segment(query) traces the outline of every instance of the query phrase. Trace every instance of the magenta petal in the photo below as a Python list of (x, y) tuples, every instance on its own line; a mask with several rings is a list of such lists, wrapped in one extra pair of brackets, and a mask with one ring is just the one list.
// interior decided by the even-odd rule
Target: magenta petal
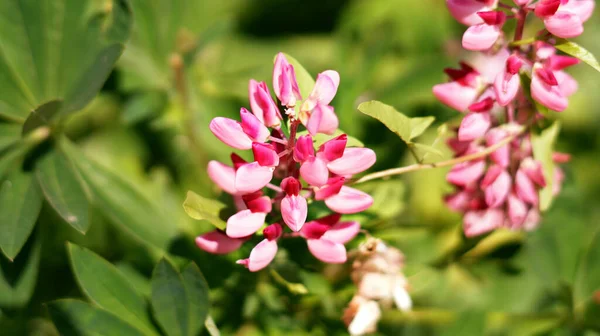
[(544, 24), (547, 30), (554, 35), (558, 37), (565, 38), (573, 38), (578, 36), (582, 34), (584, 30), (582, 21), (579, 16), (575, 14), (568, 11), (559, 10), (555, 14), (544, 19)]
[(360, 224), (356, 221), (350, 221), (346, 222), (340, 222), (332, 226), (323, 234), (322, 238), (336, 243), (345, 244), (351, 240), (357, 235), (360, 230)]
[(485, 188), (485, 198), (487, 205), (491, 208), (495, 208), (501, 206), (505, 201), (509, 193), (512, 184), (512, 180), (509, 173), (505, 170), (502, 170), (501, 172), (489, 186)]
[(240, 123), (232, 119), (220, 117), (215, 117), (210, 123), (209, 127), (212, 132), (219, 140), (232, 147), (238, 149), (250, 149), (252, 146), (252, 140), (244, 131)]
[(515, 190), (518, 197), (522, 200), (530, 204), (534, 205), (538, 205), (539, 198), (538, 193), (533, 183), (528, 176), (524, 173), (522, 169), (519, 169), (516, 174), (515, 179)]
[(300, 174), (305, 181), (314, 186), (320, 187), (326, 184), (328, 180), (329, 176), (329, 172), (326, 162), (320, 158), (316, 157), (312, 157), (312, 158), (306, 161), (301, 165), (300, 170)]
[(491, 125), (491, 118), (489, 112), (476, 113), (478, 112), (471, 112), (464, 117), (460, 125), (458, 132), (458, 137), (459, 141), (471, 141), (483, 137)]
[(271, 240), (265, 239), (262, 241), (253, 248), (248, 259), (247, 266), (250, 272), (254, 272), (258, 271), (264, 268), (269, 265), (274, 258), (277, 252), (278, 248), (276, 240)]
[(255, 115), (251, 113), (245, 108), (241, 108), (240, 113), (241, 121), (241, 125), (244, 132), (252, 139), (257, 142), (265, 142), (268, 137), (269, 137), (270, 133), (268, 129)]
[(253, 114), (265, 125), (269, 127), (277, 126), (280, 124), (281, 116), (277, 107), (270, 94), (266, 83), (262, 82), (257, 82), (254, 80), (250, 80), (249, 85), (249, 96), (250, 104)]
[(346, 250), (343, 244), (337, 243), (324, 239), (307, 239), (307, 243), (309, 251), (318, 259), (324, 262), (329, 263), (344, 263), (347, 259)]
[(338, 159), (342, 157), (347, 144), (347, 134), (343, 134), (335, 138), (329, 140), (323, 144), (319, 148), (319, 152), (325, 160), (329, 162)]
[(304, 136), (300, 136), (297, 140), (294, 149), (293, 155), (294, 159), (298, 162), (303, 162), (314, 156), (314, 152), (313, 139), (309, 134)]
[(240, 238), (248, 236), (254, 234), (265, 223), (266, 213), (259, 213), (261, 212), (253, 213), (249, 209), (243, 210), (233, 215), (227, 220), (226, 233), (228, 237), (235, 238)]
[(240, 166), (236, 172), (235, 181), (235, 187), (238, 192), (246, 194), (247, 193), (251, 193), (261, 189), (270, 182), (273, 176), (273, 168), (259, 165), (257, 161)]
[(526, 204), (519, 198), (516, 195), (512, 194), (508, 196), (507, 206), (508, 218), (511, 224), (511, 228), (517, 229), (521, 228), (521, 227), (524, 222), (528, 212), (528, 208)]
[(485, 162), (481, 160), (477, 161), (465, 162), (455, 165), (448, 173), (446, 177), (447, 181), (453, 184), (461, 186), (465, 186), (479, 179), (483, 174), (485, 170)]
[(210, 161), (207, 168), (207, 172), (211, 180), (216, 184), (223, 190), (228, 193), (234, 195), (238, 192), (235, 187), (235, 170), (231, 167), (221, 163), (217, 161)]
[(468, 28), (463, 35), (462, 41), (462, 45), (465, 49), (473, 51), (482, 51), (490, 49), (495, 43), (499, 37), (501, 32), (500, 28), (496, 25), (479, 24)]
[(195, 239), (196, 245), (203, 250), (210, 253), (217, 254), (226, 254), (239, 249), (245, 240), (243, 239), (230, 238), (227, 235), (220, 231), (212, 231), (199, 236)]
[(322, 133), (331, 135), (338, 129), (339, 123), (337, 116), (335, 115), (333, 107), (326, 105), (318, 104), (312, 110), (311, 114), (305, 126), (311, 135), (314, 135), (318, 133)]
[(437, 99), (441, 101), (444, 104), (458, 111), (463, 112), (467, 110), (468, 106), (472, 104), (476, 98), (478, 93), (476, 89), (469, 86), (464, 86), (456, 82), (451, 82), (447, 83), (439, 84), (433, 87), (433, 92)]
[(342, 186), (339, 193), (330, 197), (325, 200), (325, 204), (333, 211), (343, 214), (350, 214), (363, 211), (369, 208), (373, 203), (373, 198), (369, 195), (359, 190), (346, 186)]
[(467, 237), (471, 237), (483, 234), (491, 231), (502, 226), (504, 223), (504, 214), (502, 210), (498, 209), (487, 209), (489, 210), (470, 211), (465, 214), (463, 221), (463, 226), (464, 232)]
[(253, 153), (255, 161), (259, 163), (259, 165), (269, 167), (274, 167), (279, 165), (279, 157), (272, 144), (259, 143), (255, 142), (252, 146)]
[(366, 148), (346, 148), (342, 157), (327, 164), (327, 166), (332, 173), (339, 175), (346, 176), (356, 174), (364, 171), (370, 168), (376, 162), (376, 155), (373, 150)]
[(289, 64), (283, 53), (279, 53), (276, 57), (273, 74), (273, 86), (275, 93), (282, 105), (289, 106), (295, 106), (297, 100), (301, 98), (293, 66)]
[(291, 230), (297, 232), (301, 230), (306, 220), (307, 216), (307, 202), (305, 198), (299, 195), (286, 195), (281, 201), (281, 211), (282, 217), (284, 221), (288, 226)]
[(313, 101), (319, 104), (328, 105), (333, 99), (337, 91), (339, 85), (340, 79), (339, 73), (333, 70), (327, 70), (317, 75), (317, 79), (314, 87), (308, 99)]

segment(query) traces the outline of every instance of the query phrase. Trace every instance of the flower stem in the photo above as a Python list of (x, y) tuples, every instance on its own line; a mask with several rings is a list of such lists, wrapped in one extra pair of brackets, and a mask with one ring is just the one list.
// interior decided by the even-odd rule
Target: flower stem
[(437, 168), (451, 166), (461, 163), (485, 157), (501, 147), (508, 144), (518, 136), (523, 133), (526, 128), (523, 127), (510, 136), (495, 144), (479, 152), (454, 158), (449, 160), (433, 163), (422, 164), (420, 163), (402, 167), (389, 169), (382, 171), (368, 174), (356, 180), (349, 181), (348, 184), (354, 184), (363, 183), (371, 180), (393, 176), (415, 171)]
[(513, 43), (521, 40), (522, 39), (525, 25), (526, 19), (528, 13), (527, 9), (521, 8), (516, 15), (517, 20), (517, 24), (513, 40)]

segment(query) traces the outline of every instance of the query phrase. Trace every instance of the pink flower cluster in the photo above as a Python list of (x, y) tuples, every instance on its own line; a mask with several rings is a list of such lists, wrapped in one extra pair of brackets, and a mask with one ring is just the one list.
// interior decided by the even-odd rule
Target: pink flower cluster
[[(330, 263), (344, 263), (347, 257), (344, 244), (351, 240), (360, 230), (359, 222), (352, 221), (341, 221), (341, 215), (360, 212), (370, 207), (374, 201), (370, 195), (345, 185), (348, 178), (369, 168), (375, 163), (376, 157), (372, 149), (347, 147), (347, 136), (343, 134), (329, 140), (316, 148), (312, 137), (318, 133), (331, 135), (337, 130), (338, 120), (331, 105), (339, 84), (339, 73), (330, 69), (319, 74), (311, 93), (304, 101), (297, 82), (293, 65), (280, 53), (276, 57), (273, 75), (273, 88), (284, 113), (279, 108), (264, 82), (249, 81), (249, 94), (251, 112), (243, 107), (240, 112), (240, 121), (218, 117), (211, 121), (210, 129), (219, 140), (236, 149), (252, 150), (254, 161), (248, 163), (235, 153), (231, 154), (232, 166), (215, 161), (209, 162), (207, 171), (210, 177), (221, 189), (232, 195), (238, 212), (228, 219), (225, 232), (218, 230), (197, 237), (196, 242), (199, 247), (211, 253), (222, 254), (234, 251), (261, 229), (267, 221), (273, 222), (262, 230), (263, 240), (254, 247), (248, 258), (237, 262), (252, 271), (257, 271), (267, 266), (274, 258), (278, 249), (277, 241), (283, 237), (301, 237), (305, 239), (311, 253), (319, 260)], [(309, 202), (322, 201), (334, 214), (307, 222)], [(281, 124), (285, 122), (282, 115), (288, 116), (289, 134), (284, 132)], [(299, 137), (298, 129), (300, 124), (304, 125), (308, 133)], [(283, 224), (291, 230), (286, 234)]]
[[(532, 148), (529, 129), (533, 123), (543, 117), (538, 111), (538, 105), (560, 112), (568, 107), (568, 97), (577, 91), (578, 83), (563, 69), (579, 63), (578, 59), (557, 54), (552, 37), (510, 48), (503, 37), (502, 26), (509, 17), (518, 19), (515, 40), (520, 40), (527, 15), (531, 12), (543, 19), (547, 31), (559, 37), (569, 37), (578, 35), (583, 31), (582, 22), (588, 19), (594, 6), (594, 0), (541, 0), (532, 5), (527, 1), (515, 0), (516, 7), (485, 0), (447, 0), (447, 4), (453, 16), (460, 22), (469, 26), (463, 37), (463, 48), (482, 52), (469, 62), (460, 62), (460, 69), (445, 69), (446, 74), (451, 78), (449, 82), (434, 86), (433, 93), (442, 103), (465, 114), (454, 138), (449, 139), (448, 144), (457, 157), (481, 152), (487, 147), (506, 142), (487, 157), (482, 157), (461, 163), (453, 167), (447, 175), (447, 181), (456, 187), (456, 191), (446, 197), (446, 202), (451, 209), (464, 213), (464, 231), (466, 236), (476, 236), (501, 227), (529, 230), (535, 228), (540, 221), (539, 202), (539, 192), (547, 183), (541, 163), (533, 158)], [(553, 192), (557, 194), (560, 190), (564, 174), (557, 166), (551, 176)], [(569, 160), (569, 155), (555, 153), (554, 158), (555, 163), (563, 163)], [(509, 16), (503, 10), (515, 14)]]

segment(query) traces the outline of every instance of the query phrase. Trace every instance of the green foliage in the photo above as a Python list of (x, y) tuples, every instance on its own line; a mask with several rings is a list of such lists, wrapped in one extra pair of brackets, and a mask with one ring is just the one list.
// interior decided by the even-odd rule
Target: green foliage
[(39, 271), (39, 266), (41, 255), (41, 245), (39, 239), (33, 239), (14, 260), (7, 260), (4, 256), (0, 256), (0, 306), (12, 308), (17, 308), (25, 306), (29, 301), (34, 291)]
[(216, 227), (220, 229), (224, 230), (226, 225), (225, 221), (220, 218), (221, 211), (225, 209), (226, 205), (215, 200), (205, 198), (196, 194), (192, 191), (188, 191), (186, 199), (183, 204), (183, 208), (190, 217), (197, 220), (206, 220)]
[(557, 49), (577, 58), (586, 63), (596, 70), (600, 72), (600, 65), (593, 54), (578, 44), (574, 42), (563, 39), (558, 39), (555, 45)]
[(531, 141), (532, 143), (534, 158), (543, 164), (542, 165), (546, 186), (540, 190), (540, 210), (543, 211), (547, 210), (551, 204), (553, 196), (553, 190), (555, 167), (552, 157), (554, 151), (554, 147), (560, 128), (560, 124), (556, 121), (552, 126), (546, 129), (538, 136), (534, 136)]

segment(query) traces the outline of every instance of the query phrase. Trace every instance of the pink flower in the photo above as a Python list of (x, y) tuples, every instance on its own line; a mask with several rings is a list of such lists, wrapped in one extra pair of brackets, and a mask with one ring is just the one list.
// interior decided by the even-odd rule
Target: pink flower
[(490, 208), (495, 208), (503, 205), (509, 193), (512, 184), (512, 180), (509, 173), (505, 169), (498, 165), (494, 165), (489, 168), (481, 183), (481, 187), (484, 191), (485, 195), (485, 201)]
[(522, 170), (528, 178), (540, 187), (545, 187), (546, 183), (541, 162), (537, 161), (530, 157), (527, 157), (521, 162), (520, 166), (520, 170)]
[(373, 203), (373, 198), (369, 195), (359, 190), (346, 186), (342, 186), (338, 193), (325, 199), (325, 204), (333, 211), (344, 214), (350, 214), (363, 211), (369, 208)]
[(451, 183), (460, 186), (466, 186), (478, 180), (483, 174), (485, 170), (485, 161), (481, 160), (476, 160), (472, 161), (469, 161), (457, 164), (450, 170), (446, 177), (446, 180)]
[(298, 137), (294, 151), (294, 159), (301, 163), (300, 174), (305, 181), (312, 185), (320, 187), (326, 183), (329, 177), (329, 171), (327, 167), (327, 162), (320, 157), (315, 156), (312, 137), (309, 135)]
[(340, 80), (339, 74), (335, 71), (331, 70), (326, 70), (318, 75), (313, 89), (306, 101), (302, 105), (300, 113), (300, 121), (304, 124), (311, 135), (319, 133), (332, 134), (337, 130), (339, 123), (337, 116), (335, 115), (333, 107), (329, 105), (336, 93)]
[(197, 246), (203, 250), (210, 253), (217, 254), (226, 254), (234, 251), (240, 248), (243, 243), (244, 243), (245, 239), (240, 239), (228, 237), (226, 234), (218, 230), (214, 230), (216, 231), (209, 232), (197, 237), (195, 240)]
[(327, 166), (332, 173), (343, 176), (350, 176), (364, 171), (370, 168), (376, 162), (376, 155), (374, 151), (368, 148), (346, 148), (341, 157), (328, 163)]
[(463, 221), (463, 226), (464, 232), (467, 237), (471, 237), (483, 234), (492, 231), (497, 228), (502, 226), (504, 222), (504, 215), (503, 211), (497, 208), (491, 208), (491, 209), (472, 211), (466, 212)]
[(465, 25), (470, 26), (483, 23), (482, 18), (476, 13), (483, 11), (487, 11), (491, 10), (495, 8), (498, 0), (446, 0), (446, 3), (449, 9), (451, 14), (456, 20)]
[(282, 118), (276, 104), (272, 98), (265, 82), (258, 82), (254, 80), (250, 80), (249, 85), (249, 93), (250, 105), (253, 113), (261, 123), (269, 127), (279, 126), (280, 122)]
[(494, 82), (494, 89), (499, 106), (506, 106), (512, 102), (517, 95), (520, 85), (520, 79), (517, 75), (522, 65), (522, 62), (518, 56), (512, 55), (507, 59), (505, 71), (498, 73)]
[(306, 238), (309, 251), (318, 259), (324, 262), (331, 263), (344, 263), (346, 260), (346, 250), (344, 244), (353, 239), (359, 231), (360, 227), (359, 223), (354, 221), (346, 222), (339, 222), (340, 215), (335, 214), (313, 221), (306, 223), (301, 231), (302, 237)]
[(531, 86), (531, 93), (533, 98), (541, 104), (550, 109), (559, 112), (564, 111), (568, 105), (568, 101), (561, 91), (558, 85), (558, 82), (552, 71), (539, 63), (536, 63), (533, 68)]
[(508, 198), (507, 206), (508, 218), (512, 228), (517, 229), (521, 228), (527, 216), (528, 212), (528, 207), (526, 203), (513, 193), (511, 193)]
[(535, 186), (531, 180), (524, 171), (521, 168), (517, 170), (515, 177), (515, 190), (518, 197), (522, 200), (529, 204), (537, 206), (539, 199), (538, 193)]
[(469, 27), (465, 32), (462, 39), (462, 45), (464, 49), (475, 51), (481, 51), (490, 49), (495, 43), (501, 35), (501, 29), (506, 19), (506, 15), (502, 12), (496, 11), (490, 11), (486, 12), (478, 12), (477, 14), (483, 19), (483, 23)]
[[(490, 157), (495, 163), (504, 168), (508, 167), (510, 158), (509, 148), (508, 144), (503, 146), (491, 153)], [(497, 127), (492, 129), (487, 132), (485, 137), (487, 146), (492, 146), (498, 143), (503, 140), (509, 136), (508, 132), (502, 128)]]
[(239, 192), (235, 189), (235, 170), (231, 167), (221, 163), (217, 161), (210, 161), (207, 168), (207, 172), (211, 180), (216, 184), (223, 190), (228, 193), (234, 195)]
[(470, 66), (465, 63), (461, 63), (461, 69), (455, 69), (449, 68), (444, 70), (452, 80), (451, 82), (435, 85), (433, 88), (433, 92), (437, 99), (446, 105), (461, 112), (466, 111), (468, 107), (472, 104), (477, 97), (480, 83), (480, 74)]
[(245, 108), (241, 108), (240, 113), (242, 123), (231, 119), (221, 117), (217, 117), (212, 120), (209, 126), (210, 129), (217, 138), (226, 144), (237, 149), (250, 149), (252, 146), (252, 142), (265, 142), (269, 135), (269, 132), (265, 125)]
[(306, 220), (307, 216), (307, 202), (305, 198), (298, 194), (302, 187), (299, 181), (293, 177), (288, 177), (281, 182), (281, 187), (286, 194), (281, 201), (281, 213), (284, 221), (291, 230), (296, 232), (300, 231)]
[(277, 239), (281, 236), (282, 230), (281, 226), (278, 224), (272, 224), (264, 229), (263, 234), (264, 232), (265, 239), (263, 240), (253, 248), (248, 259), (238, 260), (237, 263), (247, 267), (252, 272), (258, 271), (268, 266), (274, 258), (278, 250)]
[(575, 14), (580, 18), (581, 22), (585, 22), (590, 18), (593, 13), (595, 5), (595, 0), (571, 0), (569, 1), (565, 1), (561, 2), (560, 10), (563, 10), (571, 12)]
[(458, 132), (458, 137), (459, 141), (471, 141), (483, 137), (491, 125), (491, 118), (489, 113), (485, 112), (479, 113), (475, 112), (471, 112), (464, 117), (460, 125)]
[(294, 67), (288, 62), (283, 53), (278, 53), (276, 57), (273, 73), (273, 86), (275, 93), (282, 105), (289, 107), (295, 107), (296, 101), (302, 99), (295, 75)]
[(267, 215), (272, 209), (271, 199), (267, 196), (263, 196), (263, 192), (259, 191), (251, 194), (242, 196), (243, 199), (247, 208), (236, 213), (227, 220), (226, 235), (232, 238), (237, 238), (246, 237), (255, 233), (264, 223)]
[(554, 35), (558, 37), (565, 38), (571, 38), (576, 37), (582, 34), (584, 29), (583, 27), (583, 23), (578, 15), (569, 11), (558, 10), (554, 15), (552, 15), (544, 18), (544, 23), (547, 30)]

